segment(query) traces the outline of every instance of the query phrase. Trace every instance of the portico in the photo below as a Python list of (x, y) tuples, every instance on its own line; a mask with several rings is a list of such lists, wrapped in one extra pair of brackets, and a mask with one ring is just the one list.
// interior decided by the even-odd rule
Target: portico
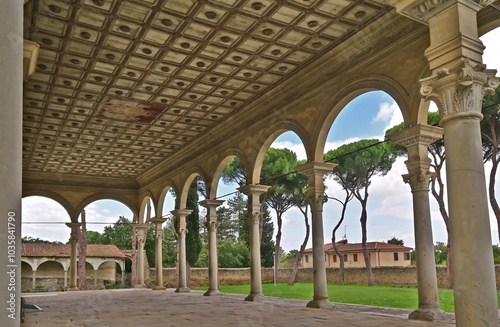
[[(499, 325), (479, 127), (481, 98), (496, 87), (494, 73), (482, 65), (480, 35), (500, 25), (500, 13), (486, 1), (460, 0), (434, 1), (414, 0), (318, 1), (147, 1), (139, 3), (126, 0), (65, 2), (29, 0), (24, 3), (24, 38), (41, 46), (37, 60), (26, 52), (25, 66), (36, 68), (22, 86), (23, 1), (8, 1), (0, 15), (2, 45), (0, 49), (0, 135), (5, 142), (0, 143), (0, 181), (0, 213), (4, 222), (13, 212), (17, 218), (16, 235), (19, 240), (21, 196), (42, 195), (58, 201), (68, 212), (72, 224), (79, 224), (78, 215), (87, 204), (99, 199), (115, 199), (129, 206), (137, 220), (138, 267), (141, 263), (143, 241), (147, 228), (143, 215), (148, 198), (154, 203), (157, 218), (162, 216), (161, 207), (169, 188), (175, 189), (179, 202), (174, 214), (179, 220), (179, 292), (187, 292), (185, 250), (187, 189), (196, 173), (209, 183), (209, 201), (217, 199), (216, 186), (226, 163), (235, 156), (243, 160), (249, 184), (240, 190), (249, 197), (249, 214), (252, 231), (252, 290), (248, 300), (262, 299), (258, 241), (259, 196), (267, 187), (258, 184), (264, 155), (274, 139), (283, 131), (294, 131), (303, 142), (308, 157), (309, 197), (315, 204), (313, 215), (314, 246), (321, 245), (322, 174), (326, 172), (322, 156), (329, 128), (346, 103), (363, 92), (378, 89), (387, 92), (399, 103), (406, 125), (426, 125), (427, 105), (421, 105), (422, 98), (437, 102), (446, 141), (450, 218), (456, 222), (451, 228), (458, 326)], [(426, 200), (411, 178), (418, 175), (428, 179), (424, 157), (409, 160), (409, 179), (418, 211)], [(324, 262), (315, 257), (315, 290), (313, 307), (331, 307), (324, 295)], [(434, 282), (427, 269), (418, 275), (431, 286), (423, 289), (422, 308), (433, 305)], [(211, 291), (216, 294), (216, 258), (211, 237)], [(423, 245), (432, 237), (428, 225), (419, 225)], [(0, 325), (19, 327), (19, 319), (4, 319)], [(0, 248), (7, 249), (5, 229), (1, 229)], [(144, 285), (144, 272), (139, 268), (137, 288)], [(7, 251), (0, 255), (0, 266), (7, 267)], [(211, 236), (217, 235), (213, 215), (210, 219)], [(0, 298), (7, 302), (9, 295), (3, 285)], [(218, 203), (207, 202), (210, 213)], [(70, 269), (70, 286), (76, 269)], [(20, 266), (20, 249), (15, 259)]]

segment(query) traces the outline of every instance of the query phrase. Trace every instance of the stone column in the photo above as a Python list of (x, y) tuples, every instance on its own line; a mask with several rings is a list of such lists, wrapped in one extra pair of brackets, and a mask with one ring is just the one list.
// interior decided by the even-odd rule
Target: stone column
[(409, 173), (403, 176), (404, 181), (410, 184), (413, 196), (414, 227), (417, 262), (418, 296), (419, 300), (418, 310), (413, 311), (408, 318), (412, 319), (430, 321), (447, 320), (447, 316), (440, 308), (438, 297), (438, 288), (435, 261), (429, 197), (429, 185), (435, 174), (429, 171), (431, 161), (428, 157), (428, 145), (442, 138), (443, 132), (442, 128), (425, 125), (414, 125), (390, 136), (393, 142), (406, 147), (408, 151), (408, 159), (406, 163)]
[(66, 288), (68, 283), (68, 272), (66, 268), (64, 271), (64, 288)]
[(297, 172), (308, 177), (307, 200), (311, 208), (312, 218), (312, 232), (313, 254), (313, 267), (314, 295), (313, 300), (307, 304), (308, 307), (319, 308), (332, 309), (333, 305), (328, 299), (326, 272), (325, 254), (324, 245), (323, 212), (323, 205), (325, 198), (324, 192), (325, 188), (323, 180), (323, 176), (327, 173), (332, 171), (336, 165), (331, 163), (309, 162), (296, 168)]
[(162, 254), (163, 244), (162, 242), (164, 237), (162, 225), (168, 218), (151, 218), (150, 222), (155, 224), (155, 260), (156, 274), (155, 278), (156, 284), (152, 290), (163, 290), (167, 289), (163, 286), (163, 273)]
[(247, 301), (260, 301), (264, 300), (264, 296), (262, 292), (261, 263), (261, 257), (260, 246), (261, 244), (259, 228), (259, 223), (263, 214), (261, 210), (260, 195), (266, 192), (271, 187), (264, 185), (248, 185), (237, 189), (242, 193), (247, 195), (248, 199), (248, 210), (247, 214), (250, 222), (250, 253), (251, 285), (251, 293), (244, 299)]
[(207, 220), (206, 225), (208, 233), (209, 264), (208, 266), (209, 270), (209, 287), (208, 291), (203, 294), (206, 296), (223, 295), (218, 290), (218, 263), (217, 240), (217, 229), (218, 225), (216, 208), (224, 203), (224, 201), (218, 200), (204, 200), (198, 203), (206, 208), (207, 208)]
[(179, 259), (178, 263), (179, 271), (179, 283), (178, 287), (175, 292), (180, 293), (184, 293), (191, 292), (187, 286), (187, 272), (186, 255), (186, 251), (185, 236), (188, 231), (186, 225), (186, 218), (193, 210), (175, 210), (170, 212), (175, 216), (177, 216), (179, 220), (177, 234), (178, 232), (178, 243)]
[(82, 223), (66, 223), (67, 226), (71, 228), (70, 245), (71, 245), (70, 264), (70, 279), (68, 291), (78, 291), (77, 276), (78, 275), (77, 262), (78, 257), (77, 252), (77, 246), (79, 233), (79, 229)]
[(32, 289), (35, 289), (36, 287), (36, 270), (33, 270), (32, 275)]
[(482, 63), (482, 54), (484, 47), (478, 37), (477, 22), (477, 12), (493, 0), (463, 0), (433, 1), (417, 0), (401, 1), (391, 0), (399, 12), (429, 25), (430, 39), (430, 46), (425, 52), (432, 73), (430, 77), (421, 80), (421, 94), (425, 99), (435, 101), (438, 106), (444, 131), (448, 198), (450, 222), (450, 238), (452, 250), (456, 323), (458, 327), (471, 326), (498, 326), (498, 308), (490, 226), (480, 130), (482, 99), (486, 93), (493, 93), (499, 81), (494, 77), (496, 71), (488, 70)]
[(148, 226), (147, 224), (138, 224), (134, 226), (137, 233), (137, 243), (138, 247), (137, 256), (137, 283), (134, 288), (145, 288), (144, 277), (144, 247), (147, 234)]
[(98, 269), (94, 269), (94, 284), (97, 290), (98, 282)]
[(11, 327), (20, 325), (21, 263), (21, 227), (22, 171), (22, 119), (23, 110), (22, 106), (23, 74), (23, 1), (8, 1), (1, 4), (0, 17), (0, 115), (0, 155), (0, 222), (0, 270), (2, 278), (0, 278), (0, 296), (3, 312), (0, 316), (0, 326)]

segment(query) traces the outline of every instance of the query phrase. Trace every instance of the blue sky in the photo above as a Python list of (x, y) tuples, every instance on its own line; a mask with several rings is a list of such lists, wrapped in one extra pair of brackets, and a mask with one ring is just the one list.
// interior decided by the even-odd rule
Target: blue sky
[[(402, 182), (401, 175), (407, 173), (404, 163), (405, 158), (399, 158), (387, 176), (374, 178), (370, 187), (368, 210), (368, 241), (385, 241), (394, 236), (405, 241), (405, 245), (414, 247), (413, 218), (410, 187)], [(386, 129), (403, 121), (398, 107), (389, 95), (380, 91), (374, 91), (355, 98), (342, 111), (334, 123), (327, 138), (326, 151), (334, 149), (343, 144), (366, 138), (382, 138)], [(63, 208), (54, 201), (40, 197), (23, 198), (23, 222), (68, 222), (69, 218)], [(100, 222), (113, 223), (121, 216), (132, 218), (132, 212), (123, 204), (110, 200), (99, 200), (86, 207), (87, 222)], [(282, 247), (287, 251), (299, 248), (305, 234), (304, 221), (298, 209), (291, 209), (284, 215)], [(22, 235), (66, 242), (69, 238), (69, 228), (61, 224), (22, 224)], [(349, 205), (344, 225), (337, 234), (337, 239), (341, 239), (345, 229), (349, 242), (361, 242), (361, 233), (359, 220), (360, 210), (359, 206), (354, 199)], [(487, 47), (483, 59), (489, 68), (500, 70), (500, 28), (480, 38)], [(339, 218), (340, 206), (334, 201), (330, 201), (324, 205), (324, 227), (325, 243), (331, 239), (331, 231)], [(300, 159), (305, 159), (305, 152), (300, 140), (293, 132), (287, 132), (278, 137), (272, 146), (278, 148), (288, 148), (296, 152)], [(434, 241), (446, 242), (446, 230), (434, 200), (431, 198)], [(332, 180), (327, 180), (327, 195), (337, 197), (343, 197), (343, 190)], [(225, 185), (221, 180), (218, 190), (218, 196), (235, 191), (236, 185)], [(498, 245), (497, 226), (492, 214), (490, 213), (493, 243)], [(164, 213), (173, 209), (173, 201), (170, 194), (165, 205)], [(86, 228), (102, 232), (105, 225), (90, 225)], [(489, 174), (489, 167), (486, 165), (486, 173)]]

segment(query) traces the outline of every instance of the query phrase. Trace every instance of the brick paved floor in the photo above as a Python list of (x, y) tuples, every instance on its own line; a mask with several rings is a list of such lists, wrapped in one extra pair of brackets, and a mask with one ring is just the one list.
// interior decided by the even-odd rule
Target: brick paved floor
[(215, 326), (219, 327), (282, 326), (286, 327), (305, 326), (322, 326), (377, 327), (422, 326), (434, 327), (453, 326), (450, 322), (433, 322), (411, 321), (406, 318), (411, 310), (392, 309), (364, 306), (337, 304), (335, 309), (331, 310), (305, 308), (307, 301), (270, 298), (270, 302), (258, 303), (243, 301), (244, 296), (229, 294), (219, 297), (205, 297), (202, 292), (178, 294), (172, 290), (154, 291), (147, 289), (134, 289), (132, 290), (114, 290), (70, 292), (39, 294), (24, 294), (27, 303), (37, 305), (44, 309), (43, 313), (27, 309), (24, 327), (139, 327), (143, 326), (154, 327)]

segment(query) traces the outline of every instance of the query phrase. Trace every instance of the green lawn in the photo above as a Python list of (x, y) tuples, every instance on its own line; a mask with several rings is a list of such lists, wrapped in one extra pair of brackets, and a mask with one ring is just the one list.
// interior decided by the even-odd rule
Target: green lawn
[[(372, 287), (361, 285), (348, 285), (328, 284), (328, 290), (329, 298), (332, 302), (358, 304), (400, 308), (416, 309), (418, 305), (418, 294), (416, 288), (384, 286), (380, 285)], [(276, 286), (272, 284), (263, 284), (263, 294), (267, 296), (287, 298), (311, 300), (313, 297), (313, 283), (295, 283), (292, 287), (284, 283)], [(441, 308), (447, 312), (454, 312), (453, 290), (439, 289), (439, 296)], [(232, 286), (221, 286), (220, 291), (224, 293), (250, 294), (250, 285), (234, 285)], [(207, 287), (193, 288), (196, 290), (207, 290)], [(498, 296), (500, 301), (500, 293)]]

